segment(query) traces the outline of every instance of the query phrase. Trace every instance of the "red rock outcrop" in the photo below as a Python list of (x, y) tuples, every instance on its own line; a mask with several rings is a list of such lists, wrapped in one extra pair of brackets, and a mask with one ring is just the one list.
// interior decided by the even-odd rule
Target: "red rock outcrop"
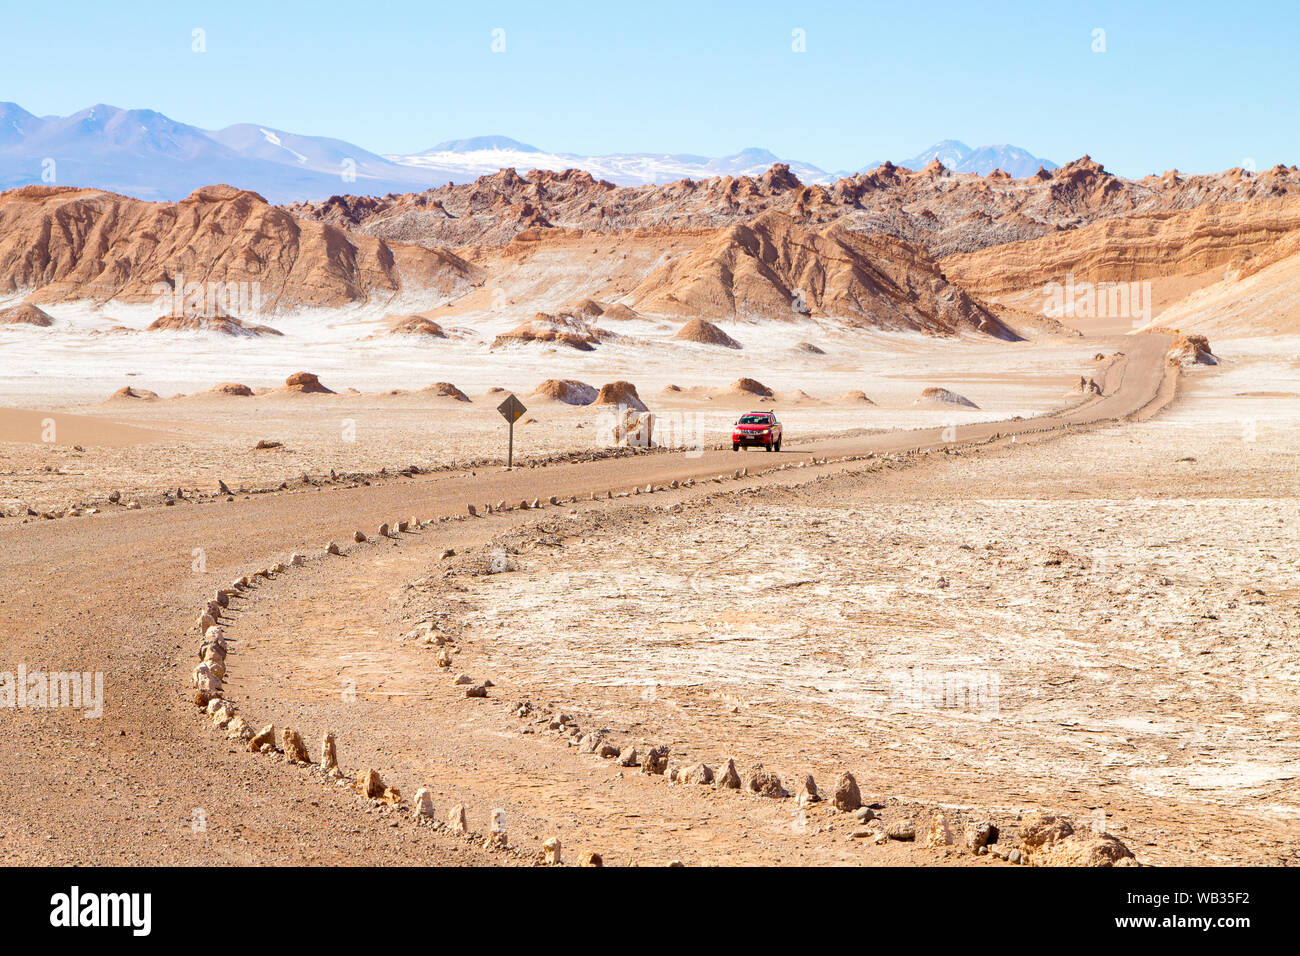
[(621, 188), (572, 169), (562, 172), (504, 170), (470, 183), (381, 198), (338, 196), (322, 203), (305, 203), (287, 207), (296, 215), (393, 240), (432, 246), (504, 245), (524, 231), (544, 232), (553, 227), (608, 232), (667, 226), (677, 230), (720, 228), (772, 210), (784, 212), (814, 231), (837, 222), (857, 231), (889, 234), (919, 245), (936, 257), (1052, 234), (1109, 218), (1143, 212), (1184, 210), (1212, 202), (1238, 202), (1292, 195), (1300, 188), (1300, 170), (1280, 165), (1257, 174), (1236, 170), (1207, 175), (1122, 179), (1086, 156), (1053, 171), (1018, 180), (999, 172), (984, 176), (952, 173), (939, 167), (915, 172), (887, 163), (871, 171), (846, 177), (828, 186), (801, 184), (785, 165), (777, 165), (759, 177), (725, 177)]
[(24, 303), (16, 306), (0, 310), (0, 325), (29, 325), (39, 327), (50, 327), (53, 323), (53, 318), (43, 310), (36, 306), (29, 303)]
[(677, 340), (701, 344), (716, 345), (734, 349), (742, 348), (741, 344), (716, 325), (705, 320), (697, 318), (689, 321), (672, 337)]
[(974, 294), (991, 296), (1026, 291), (1073, 276), (1076, 282), (1130, 282), (1175, 276), (1191, 276), (1211, 271), (1243, 278), (1300, 251), (1300, 193), (1283, 198), (1206, 204), (1187, 210), (1137, 213), (1030, 240), (991, 247), (978, 252), (948, 257), (941, 264), (952, 278)]
[[(228, 186), (205, 186), (178, 203), (151, 203), (93, 189), (31, 186), (0, 193), (0, 292), (30, 288), (33, 303), (80, 299), (154, 303), (161, 298), (203, 302), (215, 284), (243, 286), (237, 294), (250, 300), (256, 283), (261, 313), (298, 306), (336, 306), (402, 291), (425, 291), (450, 295), (469, 288), (474, 270), (468, 263), (446, 250), (393, 244), (381, 239), (351, 234), (331, 224), (301, 221), (252, 192)], [(213, 314), (209, 307), (166, 309), (177, 314)]]
[(655, 270), (631, 293), (638, 312), (744, 319), (756, 318), (797, 320), (805, 316), (833, 317), (861, 327), (918, 331), (940, 335), (973, 330), (1008, 339), (1017, 338), (987, 307), (947, 280), (938, 264), (922, 250), (888, 236), (860, 234), (835, 225), (814, 233), (782, 213), (769, 212), (746, 224), (720, 229), (711, 241)]

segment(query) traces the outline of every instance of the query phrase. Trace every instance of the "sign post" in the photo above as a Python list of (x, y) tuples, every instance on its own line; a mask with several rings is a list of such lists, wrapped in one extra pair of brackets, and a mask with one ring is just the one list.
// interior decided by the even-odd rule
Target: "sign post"
[(498, 411), (508, 423), (509, 429), (507, 463), (507, 470), (512, 470), (513, 464), (513, 430), (515, 422), (526, 412), (526, 408), (512, 392), (498, 407)]

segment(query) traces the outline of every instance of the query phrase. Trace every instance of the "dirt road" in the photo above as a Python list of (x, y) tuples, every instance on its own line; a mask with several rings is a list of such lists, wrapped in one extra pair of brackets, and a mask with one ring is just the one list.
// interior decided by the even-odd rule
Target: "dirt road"
[[(754, 474), (726, 488), (773, 486), (851, 470), (851, 462), (759, 475), (757, 469), (791, 461), (919, 449), (1095, 424), (1151, 412), (1172, 395), (1163, 335), (1123, 339), (1126, 356), (1108, 375), (1105, 397), (1051, 418), (965, 426), (954, 436), (939, 429), (835, 439), (802, 448), (793, 440), (781, 455), (651, 455), (468, 477), (439, 475), (346, 489), (323, 488), (131, 511), (117, 510), (82, 519), (0, 525), (0, 670), (103, 672), (105, 699), (102, 718), (88, 719), (69, 709), (0, 710), (0, 752), (7, 754), (6, 785), (0, 789), (0, 853), (5, 863), (80, 864), (323, 863), (482, 863), (483, 855), (459, 840), (368, 816), (351, 793), (276, 762), (248, 754), (206, 728), (187, 699), (196, 610), (213, 589), (295, 551), (318, 555), (326, 541), (413, 515), (424, 519), (464, 515), (466, 503), (590, 493), (713, 476), (745, 465)], [(447, 524), (420, 545), (428, 549), (479, 545), (531, 513)], [(600, 779), (603, 812), (624, 814), (648, 782)], [(512, 767), (504, 756), (493, 766), (492, 783), (504, 790), (536, 778), (535, 755)], [(317, 567), (298, 584), (286, 584), (285, 596), (305, 601), (307, 581), (329, 587), (333, 578)], [(272, 706), (265, 689), (237, 675), (232, 686)], [(247, 611), (236, 611), (232, 633), (261, 612), (254, 599)], [(684, 501), (719, 487), (701, 485), (674, 494)], [(354, 770), (346, 737), (342, 737), (342, 761)], [(336, 599), (347, 593), (348, 579), (340, 575)], [(647, 505), (673, 500), (654, 496)]]

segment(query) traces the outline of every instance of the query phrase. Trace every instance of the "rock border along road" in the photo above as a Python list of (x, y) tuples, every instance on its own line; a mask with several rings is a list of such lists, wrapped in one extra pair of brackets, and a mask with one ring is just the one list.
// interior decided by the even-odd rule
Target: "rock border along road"
[[(408, 827), (386, 827), (367, 822), (352, 793), (245, 752), (246, 747), (196, 723), (188, 670), (194, 665), (195, 615), (218, 586), (299, 551), (313, 554), (357, 528), (374, 528), (400, 514), (473, 521), (466, 504), (564, 496), (587, 497), (695, 479), (701, 483), (674, 493), (686, 497), (717, 487), (703, 479), (799, 462), (824, 474), (854, 468), (851, 461), (812, 466), (824, 459), (937, 448), (1152, 415), (1172, 399), (1178, 370), (1166, 363), (1169, 337), (1146, 335), (1122, 339), (1124, 359), (1110, 368), (1104, 396), (1053, 416), (961, 426), (952, 442), (938, 429), (830, 439), (775, 455), (707, 452), (701, 456), (657, 455), (583, 462), (465, 478), (440, 475), (348, 488), (320, 488), (174, 507), (116, 511), (74, 521), (0, 524), (0, 670), (103, 672), (104, 716), (90, 720), (71, 708), (0, 709), (0, 752), (6, 754), (6, 785), (0, 789), (0, 862), (11, 864), (168, 864), (483, 863), (481, 851), (467, 856), (466, 843)], [(504, 529), (510, 515), (480, 523), (484, 542)], [(765, 485), (778, 477), (746, 473), (733, 486)], [(346, 765), (346, 740), (340, 740), (340, 760)], [(205, 573), (194, 570), (200, 548)]]

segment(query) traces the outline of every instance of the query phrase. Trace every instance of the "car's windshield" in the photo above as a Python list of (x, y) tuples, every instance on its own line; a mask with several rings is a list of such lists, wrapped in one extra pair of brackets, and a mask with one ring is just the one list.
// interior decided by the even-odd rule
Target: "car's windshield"
[(738, 424), (771, 424), (771, 417), (767, 415), (743, 415), (739, 420)]

